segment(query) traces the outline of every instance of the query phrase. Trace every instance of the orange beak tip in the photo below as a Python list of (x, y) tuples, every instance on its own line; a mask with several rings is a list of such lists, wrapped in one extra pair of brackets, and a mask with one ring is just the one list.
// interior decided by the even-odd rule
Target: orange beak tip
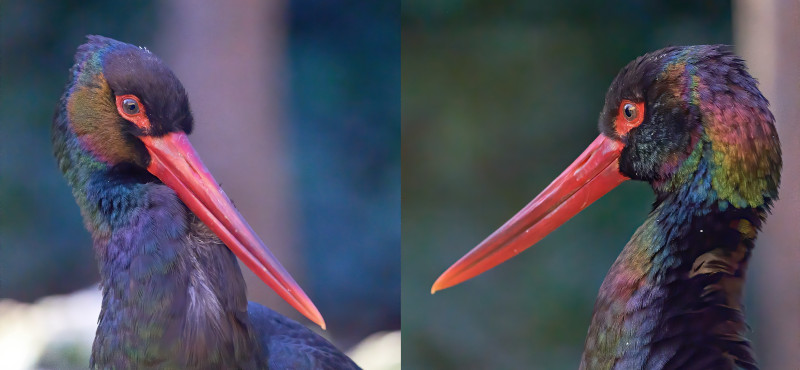
[(309, 299), (306, 305), (302, 309), (298, 309), (303, 315), (311, 321), (319, 326), (324, 330), (326, 330), (326, 324), (324, 319), (319, 311), (313, 303)]
[(320, 311), (316, 311), (315, 314), (315, 318), (314, 322), (320, 326), (322, 330), (326, 330), (326, 324), (323, 317), (322, 316), (319, 312)]
[(445, 278), (446, 273), (443, 273), (434, 283), (431, 288), (431, 294), (435, 294), (436, 292), (441, 291), (448, 288), (452, 286), (453, 284), (448, 283), (446, 279)]

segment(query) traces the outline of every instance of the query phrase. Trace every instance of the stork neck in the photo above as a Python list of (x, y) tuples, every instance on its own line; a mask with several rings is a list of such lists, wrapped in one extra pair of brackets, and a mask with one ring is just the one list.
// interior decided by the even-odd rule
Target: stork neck
[[(243, 277), (233, 254), (187, 209), (170, 188), (158, 183), (139, 183), (117, 178), (107, 172), (108, 178), (101, 182), (88, 182), (89, 199), (97, 203), (101, 217), (109, 227), (109, 233), (95, 233), (93, 237), (102, 279), (103, 303), (93, 351), (93, 364), (98, 367), (115, 367), (120, 364), (154, 365), (181, 368), (254, 368), (258, 350), (246, 311), (247, 302)], [(92, 188), (102, 186), (102, 190)]]
[(96, 157), (75, 134), (70, 124), (66, 108), (71, 86), (63, 96), (54, 121), (52, 135), (55, 156), (79, 206), (86, 226), (92, 235), (103, 291), (103, 302), (92, 355), (93, 367), (105, 368), (154, 367), (177, 368), (255, 368), (259, 352), (247, 314), (247, 304), (244, 281), (234, 255), (185, 206), (170, 189), (140, 167), (126, 164), (111, 165)]
[(741, 300), (747, 264), (765, 208), (736, 208), (714, 196), (706, 161), (700, 161), (693, 179), (672, 193), (660, 196), (659, 202), (644, 224), (636, 232), (613, 265), (601, 287), (586, 344), (582, 366), (588, 368), (642, 368), (681, 367), (692, 361), (702, 360), (711, 368), (726, 368), (734, 365), (747, 368), (755, 363), (748, 342), (744, 337), (746, 329)]

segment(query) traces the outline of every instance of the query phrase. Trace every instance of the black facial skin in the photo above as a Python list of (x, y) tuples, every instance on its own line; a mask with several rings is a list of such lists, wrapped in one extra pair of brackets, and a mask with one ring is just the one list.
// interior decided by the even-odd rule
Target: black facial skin
[(138, 97), (151, 123), (151, 128), (146, 134), (153, 136), (162, 136), (170, 132), (182, 131), (188, 134), (192, 131), (193, 121), (187, 95), (181, 83), (174, 74), (158, 57), (146, 50), (127, 44), (111, 40), (118, 46), (103, 56), (103, 74), (115, 96), (130, 94)]
[(674, 106), (670, 107), (663, 103), (656, 104), (646, 104), (645, 119), (641, 125), (633, 129), (626, 135), (625, 146), (622, 151), (619, 163), (621, 173), (633, 179), (651, 182), (664, 180), (672, 174), (662, 173), (662, 165), (671, 154), (680, 154), (681, 160), (686, 158), (692, 152), (691, 133), (688, 129), (689, 123), (686, 119), (686, 113), (680, 108)]
[[(88, 89), (99, 95), (91, 97), (84, 96), (80, 99), (90, 99), (104, 107), (92, 115), (81, 115), (82, 119), (93, 122), (67, 122), (67, 112), (57, 112), (57, 121), (65, 128), (69, 126), (84, 127), (103, 123), (94, 130), (107, 131), (105, 135), (94, 135), (104, 138), (103, 142), (90, 144), (111, 166), (122, 165), (118, 170), (122, 173), (133, 172), (132, 167), (123, 164), (135, 164), (142, 172), (149, 166), (151, 159), (149, 153), (139, 138), (143, 136), (161, 137), (171, 132), (192, 133), (193, 120), (187, 96), (182, 84), (168, 67), (156, 56), (145, 49), (101, 36), (88, 36), (88, 42), (79, 47), (72, 70), (73, 80), (67, 88), (68, 92), (78, 85), (80, 91)], [(121, 116), (117, 111), (116, 97), (129, 94), (137, 97), (140, 103), (137, 108), (145, 112), (150, 123), (148, 130), (141, 128)], [(60, 106), (68, 106), (68, 99), (75, 99), (74, 95), (65, 93)], [(102, 84), (107, 84), (108, 89), (103, 89)]]
[[(671, 173), (663, 173), (663, 164), (671, 158), (682, 162), (694, 149), (692, 137), (699, 133), (700, 125), (700, 113), (697, 107), (677, 98), (675, 92), (685, 90), (685, 82), (679, 78), (663, 78), (666, 62), (674, 59), (675, 54), (682, 52), (680, 47), (670, 47), (635, 59), (622, 69), (612, 83), (607, 93), (605, 104), (599, 120), (600, 131), (607, 136), (625, 143), (619, 161), (620, 172), (633, 179), (645, 181), (652, 183), (670, 178)], [(623, 137), (616, 131), (614, 123), (623, 100), (630, 100), (634, 102), (644, 102), (644, 119), (641, 125), (632, 129)]]

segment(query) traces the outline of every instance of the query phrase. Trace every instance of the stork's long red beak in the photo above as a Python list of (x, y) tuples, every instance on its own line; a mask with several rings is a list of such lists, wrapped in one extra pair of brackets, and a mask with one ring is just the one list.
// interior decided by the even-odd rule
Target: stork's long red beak
[(478, 275), (516, 255), (536, 243), (592, 203), (629, 178), (619, 172), (618, 159), (622, 150), (623, 144), (601, 134), (577, 159), (542, 192), (525, 207), (501, 227), (444, 272), (435, 282), (432, 287), (431, 293), (453, 286)]
[(151, 162), (147, 169), (164, 183), (175, 191), (180, 199), (263, 281), (302, 314), (325, 329), (325, 322), (316, 307), (290, 275), (268, 249), (236, 209), (209, 172), (188, 140), (186, 133), (174, 132), (161, 137), (146, 136), (140, 137), (151, 156)]

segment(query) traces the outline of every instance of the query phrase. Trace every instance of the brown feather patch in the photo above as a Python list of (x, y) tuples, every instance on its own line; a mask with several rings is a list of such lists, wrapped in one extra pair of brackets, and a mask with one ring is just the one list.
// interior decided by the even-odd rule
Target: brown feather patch
[(113, 93), (102, 74), (97, 74), (96, 83), (84, 85), (77, 85), (70, 95), (67, 105), (67, 111), (70, 124), (83, 147), (94, 154), (101, 160), (109, 164), (115, 164), (126, 161), (135, 161), (135, 148), (125, 138), (120, 126), (116, 124), (121, 120), (112, 99)]

